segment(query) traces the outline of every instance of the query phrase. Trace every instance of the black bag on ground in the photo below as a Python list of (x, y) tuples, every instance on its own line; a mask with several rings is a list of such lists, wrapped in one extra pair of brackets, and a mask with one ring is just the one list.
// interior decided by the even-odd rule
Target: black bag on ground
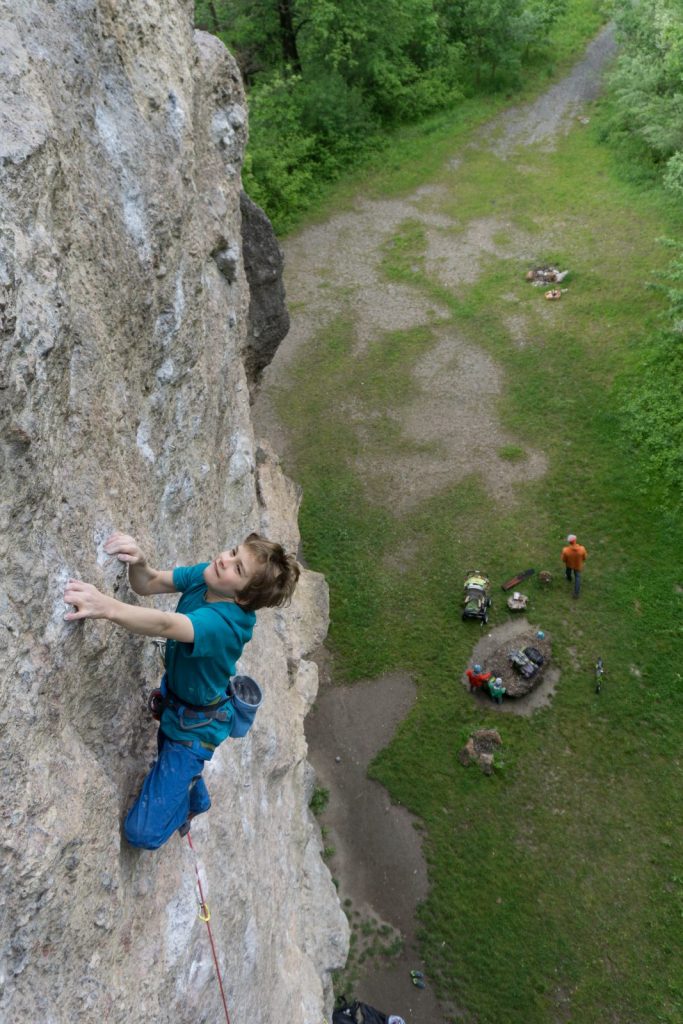
[(386, 1024), (387, 1020), (387, 1015), (365, 1003), (354, 1001), (352, 1004), (345, 1003), (334, 1010), (332, 1020), (333, 1024)]
[(531, 679), (538, 671), (538, 666), (520, 649), (509, 654), (509, 659), (516, 670), (526, 679)]
[(538, 649), (532, 646), (524, 647), (524, 654), (539, 667), (544, 664), (544, 657)]

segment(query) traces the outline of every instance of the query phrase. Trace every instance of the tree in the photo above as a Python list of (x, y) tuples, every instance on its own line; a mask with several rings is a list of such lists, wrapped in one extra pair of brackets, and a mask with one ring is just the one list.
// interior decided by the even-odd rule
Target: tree
[(217, 34), (235, 55), (247, 85), (253, 84), (259, 74), (275, 70), (290, 71), (295, 74), (301, 74), (302, 66), (298, 43), (298, 36), (305, 21), (305, 6), (294, 0), (197, 0), (196, 11), (196, 26)]
[(297, 46), (297, 34), (298, 30), (295, 26), (295, 17), (291, 0), (278, 0), (278, 10), (283, 61), (284, 65), (292, 68), (295, 73), (301, 74), (302, 68)]
[(564, 12), (566, 8), (566, 0), (525, 0), (524, 6), (520, 16), (519, 24), (520, 32), (520, 42), (524, 49), (524, 56), (528, 57), (532, 49), (538, 49), (547, 45), (549, 39), (550, 31), (557, 20)]
[(683, 9), (677, 0), (643, 0), (636, 5), (620, 0), (617, 12), (617, 21), (622, 41), (622, 51), (611, 80), (616, 100), (617, 114), (613, 130), (636, 139), (661, 169), (663, 181), (676, 195), (683, 191)]
[(524, 35), (522, 28), (523, 0), (441, 0), (440, 7), (450, 41), (463, 43), (468, 62), (475, 71), (475, 80), (479, 85), (482, 68), (488, 67), (493, 78), (499, 70), (515, 71), (520, 66)]

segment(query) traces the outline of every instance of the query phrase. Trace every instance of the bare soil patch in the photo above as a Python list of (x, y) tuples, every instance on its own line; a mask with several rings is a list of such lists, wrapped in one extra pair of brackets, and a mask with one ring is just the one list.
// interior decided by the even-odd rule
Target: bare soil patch
[(335, 848), (329, 867), (339, 882), (339, 894), (343, 904), (348, 899), (362, 920), (378, 919), (399, 930), (403, 938), (403, 953), (362, 970), (354, 995), (388, 1013), (398, 1013), (410, 1024), (436, 1024), (447, 1019), (429, 984), (421, 991), (412, 986), (409, 970), (424, 968), (418, 957), (414, 917), (417, 904), (426, 897), (429, 885), (416, 818), (404, 808), (392, 802), (383, 786), (367, 778), (367, 767), (378, 752), (390, 743), (398, 725), (412, 707), (416, 697), (416, 687), (407, 673), (393, 673), (348, 687), (330, 685), (322, 664), (320, 694), (305, 723), (309, 754), (320, 785), (330, 791), (329, 805), (320, 819), (328, 832), (325, 842)]
[(357, 471), (381, 494), (392, 494), (394, 511), (406, 513), (427, 497), (453, 485), (475, 471), (481, 476), (488, 495), (504, 507), (514, 501), (515, 485), (521, 474), (526, 481), (542, 478), (546, 470), (546, 459), (542, 452), (530, 448), (526, 450), (522, 468), (500, 456), (500, 449), (517, 444), (516, 436), (503, 429), (496, 414), (494, 401), (503, 393), (503, 375), (494, 360), (479, 348), (466, 342), (450, 330), (443, 330), (437, 344), (417, 364), (413, 376), (420, 390), (406, 407), (402, 407), (395, 417), (405, 438), (422, 446), (420, 450), (404, 454), (383, 453), (379, 458), (368, 451), (358, 460)]

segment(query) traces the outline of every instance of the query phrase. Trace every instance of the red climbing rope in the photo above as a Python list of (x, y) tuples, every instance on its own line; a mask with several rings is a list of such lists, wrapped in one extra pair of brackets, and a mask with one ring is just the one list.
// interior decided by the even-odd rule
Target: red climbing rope
[(212, 951), (213, 957), (227, 1024), (230, 1024), (230, 1020), (226, 998), (222, 982), (220, 970), (215, 946), (210, 925), (210, 911), (204, 897), (197, 859), (192, 842), (190, 831), (187, 835), (188, 842), (192, 851), (200, 899), (200, 910), (199, 917), (206, 923)]

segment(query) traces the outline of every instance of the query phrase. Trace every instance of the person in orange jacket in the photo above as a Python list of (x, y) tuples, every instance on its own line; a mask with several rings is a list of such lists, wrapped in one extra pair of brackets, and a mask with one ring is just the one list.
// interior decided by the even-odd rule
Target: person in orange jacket
[(466, 672), (470, 688), (470, 692), (481, 689), (492, 677), (492, 672), (485, 672), (479, 664), (475, 664), (472, 669), (468, 668)]
[(576, 535), (570, 533), (567, 537), (567, 544), (562, 551), (562, 560), (565, 566), (566, 577), (568, 581), (572, 581), (572, 572), (574, 577), (574, 585), (573, 594), (574, 598), (578, 598), (580, 593), (581, 577), (584, 564), (588, 554), (586, 548), (578, 543)]

